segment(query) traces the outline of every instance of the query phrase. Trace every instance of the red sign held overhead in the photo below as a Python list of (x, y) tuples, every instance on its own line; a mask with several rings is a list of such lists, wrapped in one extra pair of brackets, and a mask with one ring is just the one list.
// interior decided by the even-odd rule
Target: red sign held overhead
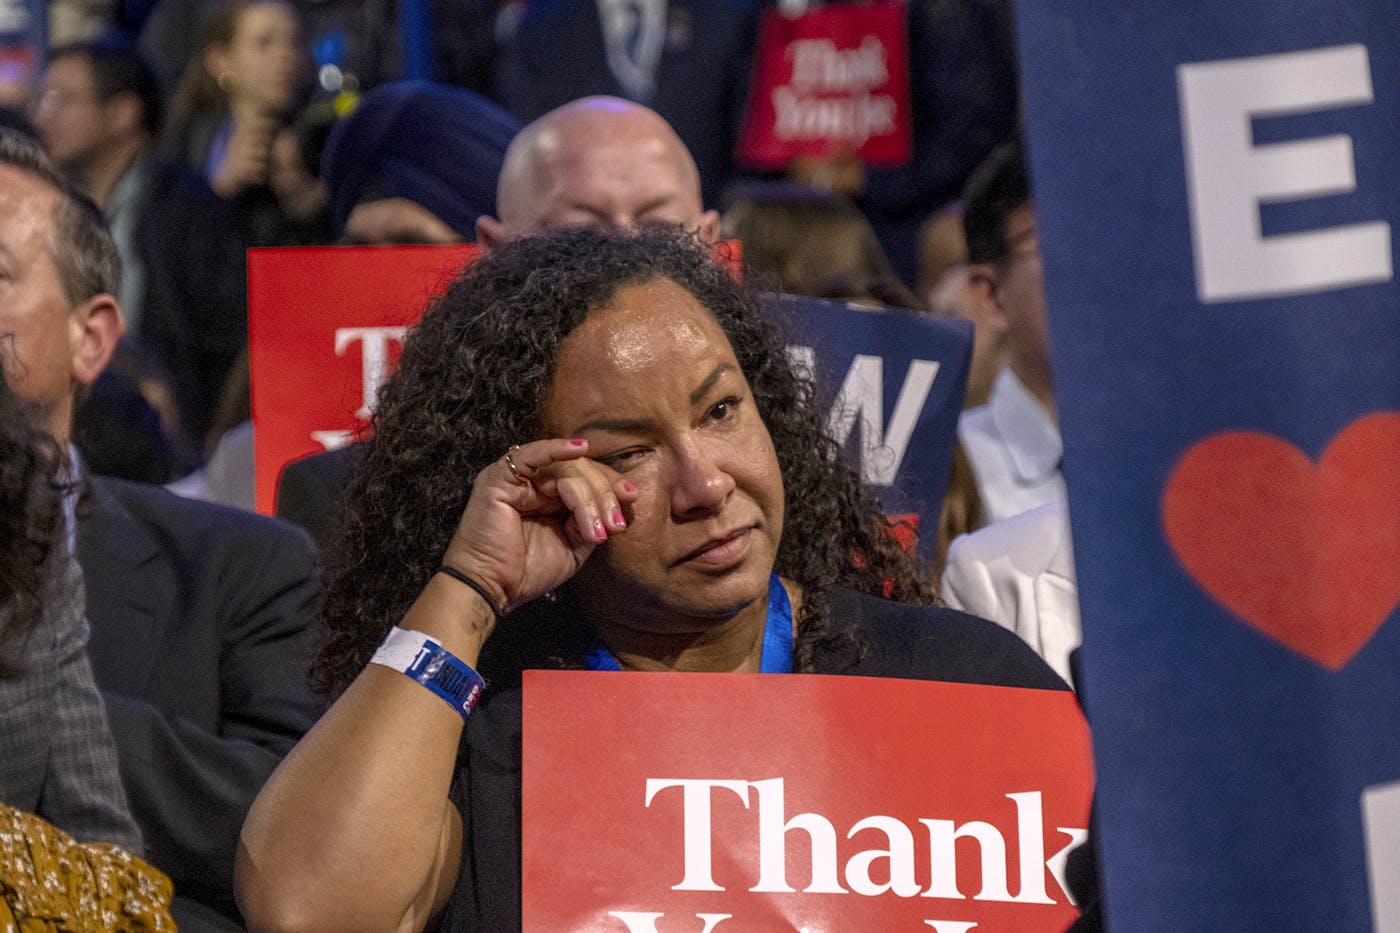
[(901, 2), (867, 3), (828, 4), (791, 16), (776, 10), (765, 11), (760, 25), (753, 82), (738, 148), (739, 161), (762, 168), (782, 168), (798, 156), (821, 157), (853, 153), (870, 165), (897, 165), (907, 161), (912, 150), (905, 8)]
[(339, 247), (250, 250), (248, 260), (251, 397), (255, 434), (255, 474), (257, 511), (272, 514), (277, 477), (285, 463), (307, 454), (344, 445), (367, 426), (378, 388), (396, 366), (405, 331), (422, 316), (427, 301), (441, 293), (479, 249), (473, 244), (446, 246)]
[(959, 933), (973, 929), (1060, 932), (1078, 915), (1063, 886), (1066, 852), (1086, 837), (1092, 775), (1087, 729), (1071, 693), (876, 678), (809, 675), (663, 674), (535, 671), (525, 673), (523, 753), (523, 913), (525, 929), (663, 933), (667, 931), (864, 930)]

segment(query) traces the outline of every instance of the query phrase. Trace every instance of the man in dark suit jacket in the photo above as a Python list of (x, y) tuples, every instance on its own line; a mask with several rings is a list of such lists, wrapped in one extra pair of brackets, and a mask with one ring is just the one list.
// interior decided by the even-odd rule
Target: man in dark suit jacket
[[(230, 882), (238, 835), (247, 807), (282, 756), (313, 723), (317, 711), (305, 681), (311, 624), (319, 593), (309, 540), (299, 531), (267, 518), (176, 498), (160, 488), (94, 479), (88, 500), (79, 504), (76, 551), (86, 579), (91, 655), (96, 681), (108, 704), (123, 782), (153, 863), (175, 881), (175, 916), (182, 930), (237, 929)], [(102, 373), (125, 326), (114, 293), (121, 262), (100, 215), (32, 142), (7, 139), (0, 146), (0, 204), (6, 207), (3, 232), (12, 275), (0, 298), (0, 334), (6, 334), (5, 375), (15, 393), (32, 407), (36, 422), (62, 445), (69, 443), (77, 397)]]
[(590, 95), (615, 95), (652, 108), (670, 123), (695, 159), (706, 201), (714, 204), (735, 168), (733, 155), (746, 100), (760, 6), (758, 0), (679, 0), (641, 5), (620, 0), (536, 0), (498, 18), (492, 97), (522, 121), (532, 121), (571, 100)]
[(91, 656), (118, 748), (121, 775), (151, 861), (172, 877), (177, 893), (237, 917), (231, 897), (233, 862), (241, 822), (258, 790), (283, 757), (316, 720), (317, 711), (305, 684), (311, 648), (309, 625), (320, 597), (310, 543), (299, 529), (249, 513), (183, 499), (154, 486), (93, 477), (86, 510), (79, 523), (77, 554), (86, 580)]

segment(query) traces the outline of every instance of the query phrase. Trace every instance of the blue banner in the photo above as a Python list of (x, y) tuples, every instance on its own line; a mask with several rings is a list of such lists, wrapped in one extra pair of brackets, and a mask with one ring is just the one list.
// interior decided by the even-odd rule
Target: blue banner
[(932, 559), (943, 498), (949, 478), (958, 415), (962, 405), (970, 359), (972, 332), (969, 323), (901, 309), (874, 310), (841, 303), (801, 297), (765, 295), (765, 309), (789, 338), (789, 354), (799, 368), (813, 374), (819, 406), (829, 414), (828, 425), (849, 461), (890, 516), (903, 517), (917, 533), (919, 552), (926, 559)]
[(1400, 288), (1395, 280), (1394, 246), (1400, 206), (1400, 8), (1393, 0), (1085, 4), (1078, 0), (1025, 0), (1017, 4), (1034, 200), (1044, 260), (1056, 394), (1062, 425), (1084, 634), (1085, 689), (1098, 769), (1098, 830), (1107, 922), (1114, 931), (1400, 932), (1400, 411)]

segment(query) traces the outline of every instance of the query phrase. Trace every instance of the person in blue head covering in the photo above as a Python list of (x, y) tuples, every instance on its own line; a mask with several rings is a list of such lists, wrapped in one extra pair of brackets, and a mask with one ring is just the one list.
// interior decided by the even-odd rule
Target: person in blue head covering
[(453, 242), (474, 239), (477, 218), (496, 211), (496, 186), (508, 145), (521, 127), (518, 120), (480, 95), (460, 88), (426, 82), (403, 82), (386, 84), (365, 93), (356, 109), (333, 128), (322, 157), (322, 175), (329, 192), (328, 210), (335, 233), (342, 242), (374, 243)]

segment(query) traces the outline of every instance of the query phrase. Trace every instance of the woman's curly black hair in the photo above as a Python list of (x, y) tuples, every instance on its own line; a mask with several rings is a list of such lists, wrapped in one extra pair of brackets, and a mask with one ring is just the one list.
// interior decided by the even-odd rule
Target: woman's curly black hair
[[(858, 658), (860, 638), (831, 617), (825, 590), (835, 584), (908, 602), (927, 603), (937, 599), (916, 560), (897, 544), (879, 507), (862, 491), (858, 478), (841, 462), (807, 383), (790, 366), (781, 341), (748, 293), (714, 257), (714, 248), (673, 231), (609, 232), (570, 230), (515, 241), (469, 268), (435, 301), (406, 341), (398, 370), (379, 395), (373, 436), (349, 488), (341, 538), (329, 558), (322, 641), (312, 674), (317, 687), (330, 698), (338, 695), (361, 670), (390, 628), (400, 621), (440, 562), (480, 469), (500, 458), (509, 445), (537, 438), (559, 345), (591, 312), (605, 306), (623, 287), (666, 278), (690, 292), (717, 320), (735, 351), (776, 449), (785, 491), (785, 527), (774, 569), (804, 589), (794, 660), (796, 670), (812, 670), (820, 659), (846, 652)], [(480, 664), (487, 678), (513, 680), (525, 667), (579, 667), (590, 637), (565, 585), (554, 600), (541, 599), (514, 612), (489, 640)]]
[(33, 426), (33, 412), (13, 394), (4, 378), (0, 378), (0, 543), (0, 666), (0, 674), (9, 673), (17, 663), (14, 659), (41, 618), (45, 585), (48, 579), (48, 558), (55, 546), (61, 546), (61, 497), (66, 485), (61, 481), (62, 459), (57, 443)]

